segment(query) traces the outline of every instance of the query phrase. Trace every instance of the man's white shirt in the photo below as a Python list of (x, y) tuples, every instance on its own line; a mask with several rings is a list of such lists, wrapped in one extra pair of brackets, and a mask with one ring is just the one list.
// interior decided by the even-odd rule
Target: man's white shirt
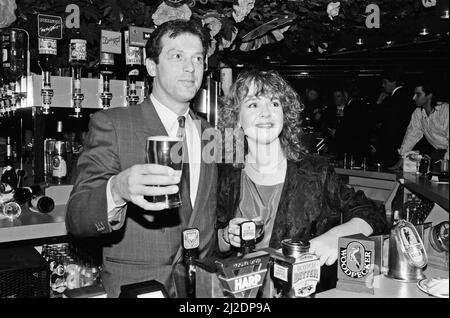
[(411, 150), (420, 139), (424, 136), (433, 147), (437, 149), (448, 149), (449, 143), (449, 105), (446, 103), (442, 103), (435, 106), (435, 108), (428, 117), (424, 108), (416, 108), (412, 115), (411, 119), (403, 140), (399, 153), (402, 156)]

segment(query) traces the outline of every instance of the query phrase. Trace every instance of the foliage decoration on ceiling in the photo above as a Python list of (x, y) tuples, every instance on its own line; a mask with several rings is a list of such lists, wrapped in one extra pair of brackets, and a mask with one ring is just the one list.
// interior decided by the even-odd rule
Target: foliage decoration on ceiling
[[(323, 0), (94, 0), (19, 0), (15, 9), (15, 0), (0, 0), (0, 27), (10, 26), (26, 29), (30, 35), (30, 45), (32, 54), (36, 54), (36, 18), (39, 13), (57, 15), (65, 18), (68, 14), (65, 10), (69, 4), (77, 4), (80, 9), (80, 27), (88, 42), (88, 54), (91, 61), (98, 60), (98, 49), (101, 29), (120, 31), (131, 25), (147, 27), (154, 27), (172, 18), (199, 19), (210, 31), (212, 46), (208, 54), (220, 57), (234, 52), (256, 50), (266, 45), (268, 52), (273, 44), (282, 44), (284, 48), (275, 50), (274, 55), (290, 55), (303, 54), (308, 51), (324, 54), (339, 52), (351, 48), (358, 37), (373, 38), (365, 43), (384, 43), (389, 40), (396, 42), (402, 39), (411, 39), (419, 30), (417, 24), (422, 21), (435, 19), (435, 12), (440, 5), (445, 2), (448, 10), (448, 1), (444, 0), (343, 0), (339, 1)], [(374, 19), (366, 11), (370, 4), (379, 7), (379, 14)], [(369, 17), (376, 22), (370, 23), (366, 27), (366, 21)], [(286, 18), (290, 23), (275, 25)], [(70, 34), (71, 30), (65, 30), (65, 40)], [(61, 60), (62, 65), (68, 62)]]
[(168, 5), (164, 0), (158, 7), (154, 14), (152, 15), (153, 23), (157, 26), (162, 24), (165, 22), (178, 19), (189, 20), (192, 14), (191, 10), (187, 4), (183, 4), (174, 6), (172, 5)]
[(432, 7), (436, 5), (436, 0), (422, 0), (422, 5), (423, 3), (424, 7)]
[(5, 28), (11, 25), (16, 19), (15, 11), (17, 7), (16, 2), (15, 0), (0, 0), (0, 28)]
[(330, 2), (327, 6), (327, 13), (330, 20), (333, 20), (333, 18), (339, 15), (340, 2)]

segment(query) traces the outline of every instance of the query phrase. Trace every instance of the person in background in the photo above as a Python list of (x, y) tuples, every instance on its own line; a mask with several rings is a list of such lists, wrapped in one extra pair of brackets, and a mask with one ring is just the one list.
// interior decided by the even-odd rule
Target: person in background
[[(248, 71), (240, 74), (233, 84), (221, 110), (219, 126), (222, 131), (228, 128), (237, 129), (245, 139), (246, 150), (244, 162), (219, 164), (219, 172), (217, 202), (217, 224), (220, 249), (224, 252), (240, 246), (240, 236), (239, 224), (246, 220), (253, 220), (264, 225), (264, 234), (256, 244), (256, 249), (268, 247), (280, 248), (282, 239), (291, 238), (297, 240), (305, 240), (310, 242), (310, 251), (319, 256), (321, 265), (334, 265), (338, 256), (338, 237), (358, 233), (366, 235), (385, 233), (387, 221), (383, 210), (379, 208), (361, 192), (348, 187), (339, 179), (333, 168), (325, 158), (317, 155), (305, 153), (301, 140), (302, 131), (296, 121), (303, 108), (300, 98), (291, 86), (276, 71)], [(336, 279), (336, 268), (331, 268), (330, 273)]]
[(369, 115), (367, 101), (363, 98), (360, 87), (360, 83), (356, 80), (353, 80), (349, 85), (348, 89), (349, 93), (349, 98), (345, 110), (343, 135), (342, 142), (344, 145), (343, 149), (348, 154), (353, 157), (356, 166), (360, 167), (363, 161), (363, 158), (367, 158), (369, 151)]
[(305, 90), (305, 109), (304, 120), (305, 120), (304, 124), (312, 128), (314, 132), (322, 132), (324, 123), (324, 115), (325, 109), (321, 99), (319, 86), (315, 83), (309, 83)]
[(332, 104), (327, 110), (325, 120), (325, 126), (326, 128), (324, 132), (325, 136), (327, 136), (327, 141), (328, 149), (329, 153), (334, 155), (338, 157), (342, 157), (342, 154), (346, 151), (343, 151), (345, 141), (341, 138), (342, 134), (342, 130), (344, 123), (345, 107), (347, 103), (348, 97), (348, 93), (342, 88), (335, 88), (332, 93)]
[(402, 159), (405, 154), (412, 150), (417, 143), (424, 137), (434, 149), (430, 154), (432, 163), (434, 163), (443, 158), (448, 160), (449, 156), (449, 106), (448, 102), (436, 101), (436, 91), (435, 86), (431, 78), (424, 77), (416, 83), (413, 99), (417, 107), (413, 113), (409, 124), (398, 152), (401, 157), (395, 167), (398, 168), (402, 166)]
[[(156, 279), (165, 286), (170, 297), (186, 297), (185, 269), (182, 263), (181, 233), (186, 227), (197, 227), (200, 233), (199, 258), (209, 256), (216, 248), (216, 232), (214, 228), (215, 221), (217, 168), (215, 164), (202, 161), (201, 155), (204, 144), (200, 138), (202, 131), (209, 125), (190, 111), (189, 104), (201, 86), (205, 64), (205, 57), (209, 44), (209, 36), (202, 26), (192, 20), (173, 20), (160, 25), (151, 35), (146, 45), (146, 68), (153, 81), (153, 88), (149, 99), (136, 106), (115, 108), (96, 112), (90, 120), (89, 129), (84, 142), (84, 149), (78, 161), (79, 173), (67, 205), (66, 224), (68, 232), (77, 237), (98, 237), (103, 246), (102, 282), (109, 297), (118, 297), (122, 285)], [(164, 135), (174, 137), (183, 123), (188, 147), (183, 149), (189, 156), (189, 173), (178, 177), (170, 167), (145, 163), (147, 137)], [(150, 203), (143, 196), (174, 194), (180, 191), (182, 207), (167, 210), (164, 203)]]
[(398, 154), (397, 150), (400, 146), (412, 113), (414, 109), (410, 93), (404, 85), (403, 78), (403, 72), (397, 68), (393, 70), (386, 72), (382, 75), (382, 86), (383, 90), (380, 95), (377, 102), (379, 105), (379, 111), (381, 115), (378, 131), (378, 146), (376, 158), (383, 167), (388, 168), (392, 167), (398, 161)]

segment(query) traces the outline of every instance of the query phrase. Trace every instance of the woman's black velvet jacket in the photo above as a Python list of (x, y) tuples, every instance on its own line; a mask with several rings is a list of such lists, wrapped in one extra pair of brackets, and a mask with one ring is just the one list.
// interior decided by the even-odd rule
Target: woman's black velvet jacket
[[(356, 191), (343, 183), (339, 178), (332, 167), (326, 159), (317, 155), (306, 154), (299, 162), (288, 161), (286, 177), (281, 196), (269, 246), (273, 248), (280, 248), (282, 239), (289, 238), (308, 240), (321, 234), (335, 226), (346, 222), (355, 217), (363, 219), (373, 228), (374, 234), (382, 234), (387, 232), (387, 223), (384, 209), (376, 206), (374, 202), (368, 199), (362, 191)], [(240, 200), (240, 182), (242, 169), (236, 168), (229, 164), (219, 164), (219, 169), (217, 207), (217, 228), (224, 228), (233, 217)]]

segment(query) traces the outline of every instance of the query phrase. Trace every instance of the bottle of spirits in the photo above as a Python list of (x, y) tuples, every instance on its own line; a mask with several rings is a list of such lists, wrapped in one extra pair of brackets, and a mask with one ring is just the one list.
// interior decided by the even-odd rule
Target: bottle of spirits
[(72, 69), (72, 94), (73, 106), (75, 109), (75, 117), (81, 117), (81, 104), (84, 99), (81, 89), (81, 75), (82, 67), (87, 64), (87, 41), (83, 37), (79, 29), (77, 29), (70, 40), (69, 49), (69, 63)]
[(24, 35), (22, 33), (15, 30), (10, 30), (9, 32), (5, 32), (2, 41), (2, 65), (7, 78), (9, 82), (9, 87), (7, 93), (10, 103), (10, 110), (7, 109), (7, 112), (12, 111), (13, 116), (15, 112), (21, 94), (16, 89), (17, 83), (24, 73), (25, 67), (24, 45), (23, 40)]
[[(6, 77), (5, 73), (3, 69), (3, 63), (0, 63), (0, 117), (2, 117), (6, 116), (6, 106), (7, 102), (6, 93)], [(0, 49), (3, 42), (2, 37), (3, 39), (3, 34), (0, 34)], [(0, 54), (0, 58), (3, 58), (3, 54), (1, 52)]]
[(41, 185), (35, 184), (37, 185), (33, 185), (26, 187), (19, 187), (15, 189), (14, 194), (14, 199), (17, 203), (22, 204), (23, 204), (31, 200), (31, 198), (41, 193), (42, 189)]
[(66, 143), (64, 139), (63, 130), (63, 125), (62, 121), (57, 121), (57, 131), (55, 137), (55, 143), (53, 151), (52, 160), (52, 173), (53, 181), (57, 184), (62, 184), (66, 180), (67, 176), (67, 152)]
[(102, 82), (102, 86), (103, 90), (100, 96), (103, 108), (105, 109), (110, 107), (112, 97), (112, 93), (110, 91), (110, 80), (114, 74), (114, 53), (101, 52), (100, 55), (99, 71), (100, 75), (100, 79)]
[(41, 69), (42, 73), (42, 85), (41, 92), (43, 107), (43, 113), (48, 114), (51, 103), (52, 97), (55, 94), (51, 88), (51, 73), (56, 69), (57, 43), (57, 39), (39, 38), (39, 50), (38, 63)]
[(47, 196), (43, 195), (43, 191), (44, 185), (35, 184), (37, 185), (33, 185), (26, 187), (19, 187), (14, 190), (13, 199), (16, 202), (21, 205), (27, 203), (29, 204), (31, 210), (38, 212), (45, 213), (49, 213), (54, 209), (55, 205), (54, 200)]
[(2, 173), (1, 178), (1, 183), (3, 183), (7, 184), (13, 189), (17, 188), (17, 183), (18, 181), (16, 172), (14, 166), (14, 159), (12, 150), (11, 141), (10, 137), (8, 135), (7, 140), (6, 151), (5, 166)]
[(9, 116), (11, 111), (11, 91), (9, 85), (9, 79), (7, 75), (7, 70), (10, 66), (10, 60), (9, 53), (11, 44), (10, 41), (10, 34), (8, 30), (4, 30), (1, 35), (1, 55), (2, 67), (1, 74), (3, 78), (3, 108), (2, 112), (3, 116)]
[(135, 105), (139, 102), (139, 96), (137, 95), (136, 84), (137, 81), (142, 78), (142, 49), (139, 47), (129, 45), (129, 31), (124, 31), (125, 39), (125, 54), (127, 85), (127, 96), (128, 106)]

